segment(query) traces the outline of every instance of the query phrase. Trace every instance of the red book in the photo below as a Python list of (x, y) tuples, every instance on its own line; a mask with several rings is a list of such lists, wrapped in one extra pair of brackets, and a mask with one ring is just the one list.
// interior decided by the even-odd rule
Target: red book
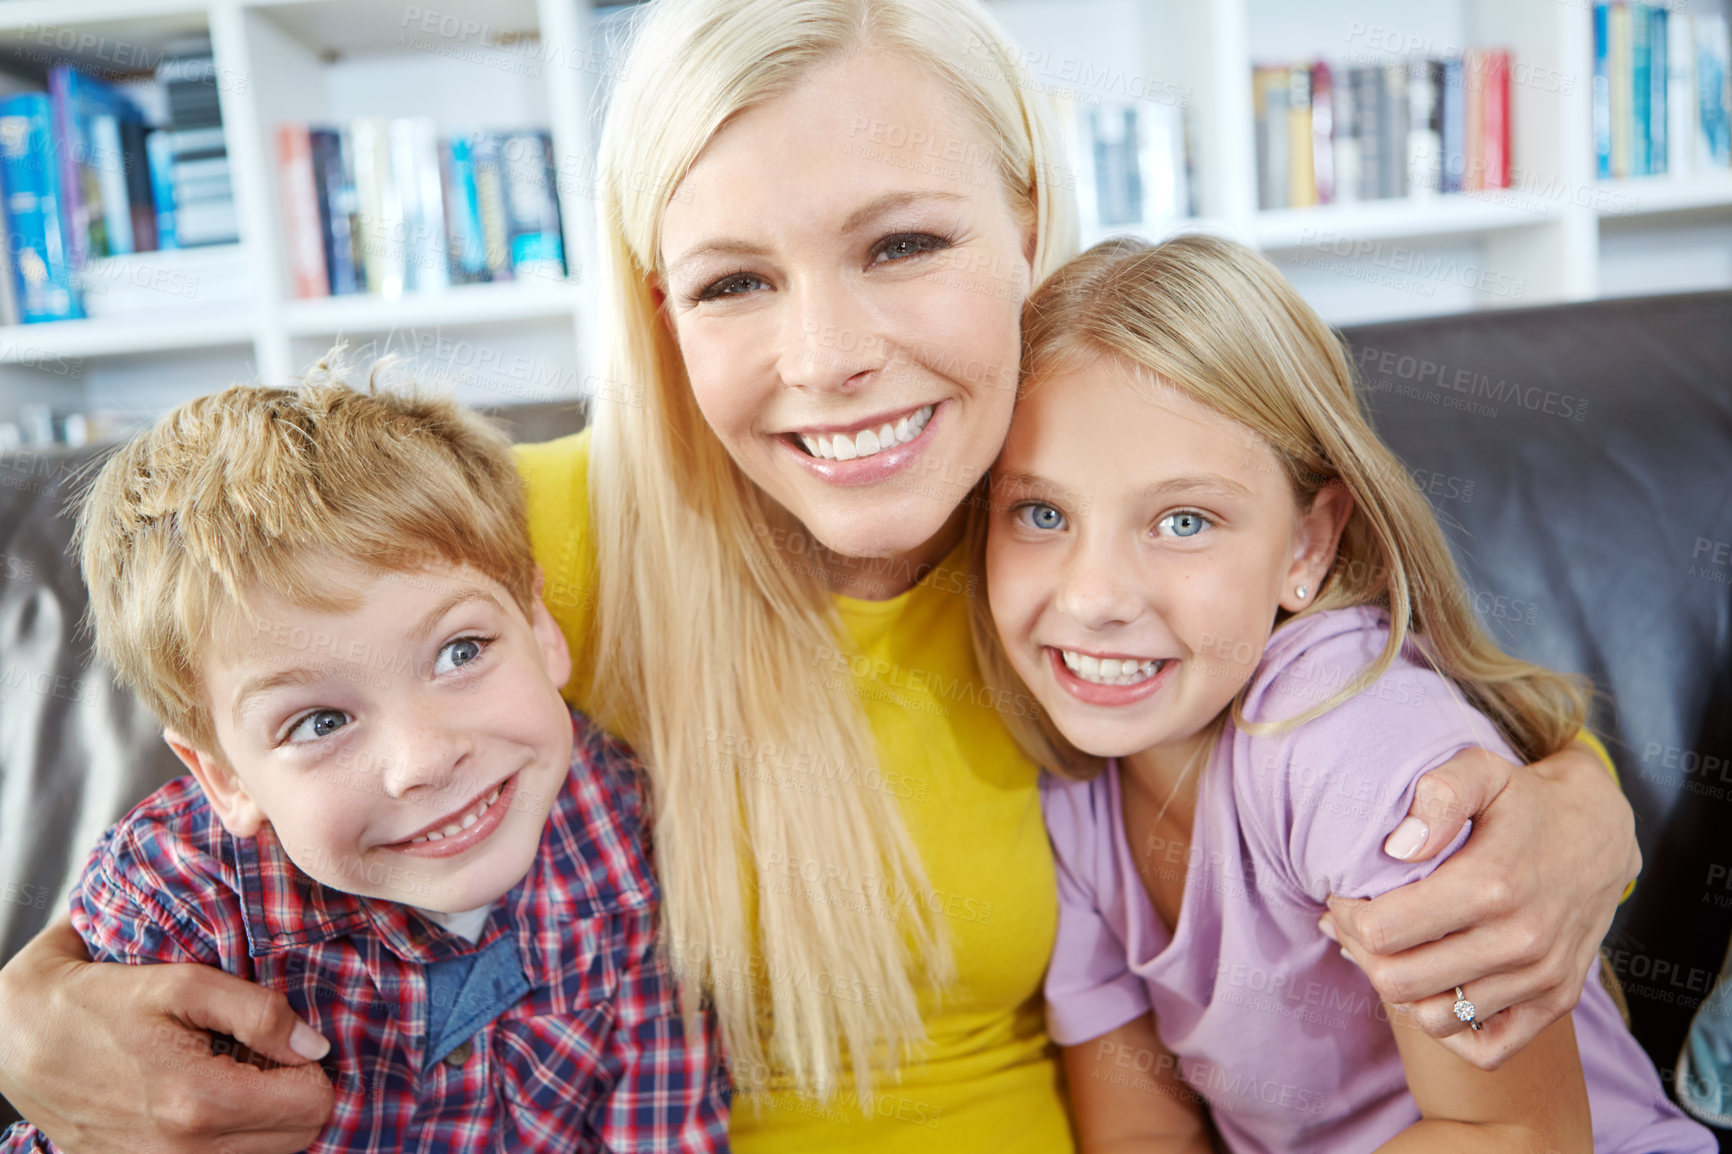
[(1510, 92), (1510, 58), (1508, 52), (1500, 51), (1486, 54), (1483, 75), (1484, 94), (1483, 99), (1484, 125), (1481, 140), (1483, 160), (1483, 187), (1487, 189), (1506, 188), (1510, 187), (1510, 118), (1509, 114)]
[(330, 294), (323, 248), (323, 234), (308, 126), (304, 124), (280, 124), (276, 130), (277, 158), (288, 262), (292, 274), (294, 294), (297, 298), (323, 297)]

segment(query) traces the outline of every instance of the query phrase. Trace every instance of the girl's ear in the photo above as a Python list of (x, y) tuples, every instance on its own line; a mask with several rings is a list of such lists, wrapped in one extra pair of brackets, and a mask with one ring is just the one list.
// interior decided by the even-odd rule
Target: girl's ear
[(1337, 480), (1327, 484), (1316, 493), (1309, 509), (1299, 514), (1293, 545), (1293, 555), (1285, 578), (1279, 604), (1288, 611), (1296, 613), (1312, 604), (1336, 556), (1341, 536), (1354, 508), (1353, 498), (1344, 484)]
[(193, 747), (176, 731), (167, 728), (163, 734), (165, 741), (197, 780), (208, 802), (227, 831), (237, 837), (254, 837), (266, 819), (239, 778), (221, 756)]

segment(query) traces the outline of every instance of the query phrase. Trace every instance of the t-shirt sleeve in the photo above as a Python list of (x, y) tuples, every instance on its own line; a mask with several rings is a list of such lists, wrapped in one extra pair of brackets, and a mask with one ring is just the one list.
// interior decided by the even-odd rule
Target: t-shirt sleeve
[[(534, 558), (544, 574), (543, 601), (562, 630), (574, 655), (582, 654), (595, 612), (595, 549), (590, 523), (588, 484), (590, 432), (586, 430), (554, 441), (514, 446), (514, 457), (525, 486), (528, 526)], [(580, 710), (585, 704), (576, 697), (586, 679), (575, 677), (570, 679), (563, 693)]]
[[(93, 960), (132, 963), (194, 962), (222, 966), (219, 922), (229, 919), (212, 918), (226, 901), (215, 890), (198, 897), (198, 879), (187, 874), (208, 863), (193, 864), (162, 830), (128, 819), (106, 831), (93, 851), (71, 896), (70, 913), (73, 926), (87, 945)], [(202, 901), (211, 907), (204, 912), (197, 909)], [(232, 933), (242, 934), (236, 918)]]
[[(1294, 730), (1266, 735), (1235, 734), (1236, 789), (1242, 826), (1261, 862), (1317, 903), (1331, 895), (1370, 899), (1427, 875), (1464, 843), (1470, 831), (1466, 826), (1443, 852), (1424, 862), (1407, 863), (1385, 854), (1382, 844), (1408, 814), (1419, 778), (1461, 752), (1476, 746), (1518, 761), (1489, 720), (1472, 707), (1452, 683), (1428, 669), (1401, 661), (1362, 692)], [(1305, 670), (1329, 667), (1327, 650), (1305, 666), (1282, 671), (1265, 690), (1265, 695), (1318, 697), (1318, 686)], [(1342, 668), (1363, 668), (1344, 652)]]
[(1130, 967), (1126, 944), (1107, 911), (1124, 905), (1123, 879), (1115, 875), (1113, 847), (1116, 843), (1105, 775), (1090, 782), (1074, 782), (1043, 775), (1041, 790), (1043, 810), (1054, 854), (1059, 905), (1056, 941), (1045, 984), (1049, 1034), (1062, 1045), (1082, 1044), (1150, 1011), (1150, 1003), (1145, 983)]

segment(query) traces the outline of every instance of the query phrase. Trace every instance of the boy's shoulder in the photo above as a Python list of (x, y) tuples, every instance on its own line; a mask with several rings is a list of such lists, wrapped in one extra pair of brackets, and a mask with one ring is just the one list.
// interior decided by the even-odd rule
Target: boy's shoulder
[(140, 918), (151, 920), (157, 930), (172, 937), (175, 954), (228, 967), (233, 948), (240, 939), (241, 899), (235, 839), (224, 830), (194, 778), (183, 775), (153, 792), (102, 834), (88, 856), (72, 899), (73, 925), (93, 948), (110, 945), (108, 938), (125, 935), (129, 949), (139, 948)]
[(580, 916), (592, 916), (616, 910), (648, 909), (660, 899), (653, 866), (647, 784), (641, 762), (626, 744), (574, 709), (571, 714), (575, 734), (571, 767), (550, 814), (543, 848), (553, 853), (570, 900), (578, 904)]

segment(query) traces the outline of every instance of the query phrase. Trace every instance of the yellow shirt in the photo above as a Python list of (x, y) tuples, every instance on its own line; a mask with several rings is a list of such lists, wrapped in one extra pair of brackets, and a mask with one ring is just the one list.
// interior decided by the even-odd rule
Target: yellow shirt
[[(913, 589), (881, 603), (838, 597), (837, 607), (855, 647), (815, 675), (850, 680), (876, 735), (885, 788), (898, 796), (949, 930), (958, 976), (954, 986), (922, 995), (929, 1045), (922, 1062), (905, 1067), (897, 1084), (877, 1086), (875, 1116), (864, 1116), (849, 1088), (828, 1104), (779, 1093), (735, 1101), (731, 1137), (741, 1154), (868, 1151), (931, 1152), (1065, 1151), (1073, 1148), (1055, 1049), (1046, 1036), (1041, 986), (1056, 931), (1057, 902), (1052, 860), (1037, 792), (1038, 769), (1014, 745), (999, 714), (1033, 707), (1026, 699), (993, 699), (974, 673), (967, 622), (968, 596), (976, 590), (955, 554)], [(588, 436), (581, 434), (545, 444), (519, 446), (516, 457), (527, 486), (531, 540), (545, 575), (544, 599), (577, 653), (593, 612), (593, 548), (587, 520)]]

